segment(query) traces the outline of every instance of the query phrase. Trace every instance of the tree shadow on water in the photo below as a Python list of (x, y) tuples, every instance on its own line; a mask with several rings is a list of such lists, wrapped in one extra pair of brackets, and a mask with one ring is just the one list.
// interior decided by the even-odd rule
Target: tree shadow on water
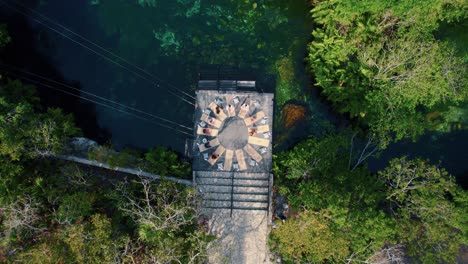
[[(1, 52), (1, 62), (8, 66), (12, 66), (28, 72), (33, 73), (81, 90), (81, 84), (77, 81), (71, 81), (64, 78), (58, 66), (54, 64), (52, 60), (41, 54), (40, 47), (44, 47), (47, 49), (55, 49), (53, 44), (48, 37), (49, 32), (42, 27), (35, 28), (26, 17), (4, 6), (0, 10), (0, 24), (6, 24), (11, 41)], [(111, 136), (110, 132), (98, 126), (95, 105), (79, 98), (47, 87), (43, 85), (19, 78), (25, 83), (30, 83), (37, 87), (37, 92), (41, 100), (41, 105), (43, 109), (50, 107), (58, 107), (63, 109), (67, 113), (72, 113), (75, 118), (76, 125), (82, 129), (84, 136), (88, 137), (101, 143), (106, 142)], [(36, 80), (40, 83), (47, 84), (57, 89), (62, 89), (70, 93), (81, 95), (81, 93), (76, 91), (42, 79), (23, 73), (11, 69), (9, 71), (18, 73), (12, 75), (12, 79), (21, 76)], [(28, 6), (37, 6), (38, 1), (28, 1)]]

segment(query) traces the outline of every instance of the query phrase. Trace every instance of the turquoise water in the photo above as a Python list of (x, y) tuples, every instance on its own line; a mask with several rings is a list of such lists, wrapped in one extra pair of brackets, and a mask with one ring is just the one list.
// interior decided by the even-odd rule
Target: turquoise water
[[(292, 0), (145, 0), (134, 1), (112, 0), (64, 1), (58, 0), (28, 1), (29, 6), (152, 74), (159, 80), (153, 83), (143, 79), (111, 63), (71, 41), (45, 28), (28, 17), (23, 28), (16, 21), (20, 16), (2, 6), (2, 11), (9, 15), (5, 20), (18, 26), (16, 34), (16, 57), (12, 55), (11, 61), (21, 59), (20, 65), (31, 64), (31, 60), (40, 61), (29, 68), (70, 83), (77, 84), (81, 89), (160, 116), (191, 127), (193, 107), (167, 91), (176, 92), (174, 87), (190, 94), (194, 94), (199, 69), (205, 65), (225, 65), (248, 69), (258, 75), (257, 80), (265, 91), (275, 91), (277, 100), (277, 116), (282, 104), (291, 99), (310, 108), (311, 120), (286, 137), (282, 148), (290, 146), (308, 134), (320, 134), (323, 122), (329, 120), (336, 123), (337, 118), (314, 92), (305, 71), (304, 57), (313, 25), (308, 16), (308, 1)], [(90, 126), (87, 130), (90, 136), (107, 139), (118, 148), (129, 146), (147, 149), (154, 146), (161, 145), (183, 152), (186, 137), (174, 130), (163, 127), (94, 104), (69, 104), (65, 95), (55, 94), (52, 103), (69, 109), (77, 115), (80, 126)], [(465, 151), (468, 147), (468, 137), (465, 130), (446, 133), (432, 133), (423, 137), (416, 143), (403, 141), (389, 146), (379, 159), (371, 160), (370, 165), (373, 170), (381, 169), (391, 158), (404, 154), (429, 158), (436, 163), (440, 160), (449, 171), (458, 175), (466, 175), (468, 168), (468, 157)], [(109, 133), (92, 134), (96, 125)]]
[[(32, 21), (33, 27), (40, 29), (44, 41), (37, 41), (38, 49), (47, 56), (60, 71), (66, 80), (77, 80), (84, 90), (163, 117), (191, 127), (193, 106), (166, 91), (175, 87), (193, 95), (199, 68), (206, 64), (227, 65), (251, 70), (265, 79), (263, 87), (273, 92), (276, 75), (275, 63), (286, 56), (301, 66), (312, 23), (307, 19), (307, 1), (209, 1), (189, 0), (155, 1), (66, 1), (50, 0), (32, 5), (35, 9), (138, 66), (145, 69), (163, 82), (156, 81), (159, 87), (103, 59), (89, 51)], [(182, 134), (96, 105), (99, 126), (111, 132), (111, 143), (118, 147), (129, 146), (145, 148), (157, 145), (165, 145), (182, 152), (186, 136)], [(307, 78), (303, 72), (296, 77), (303, 83)]]

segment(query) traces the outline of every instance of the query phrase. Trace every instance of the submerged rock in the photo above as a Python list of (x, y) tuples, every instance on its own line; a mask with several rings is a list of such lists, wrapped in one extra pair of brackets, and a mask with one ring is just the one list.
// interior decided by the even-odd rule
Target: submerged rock
[(79, 154), (85, 155), (93, 149), (97, 148), (99, 147), (98, 143), (90, 139), (83, 137), (75, 137), (70, 140), (70, 141), (68, 145), (68, 150), (70, 153)]
[(288, 218), (289, 214), (289, 207), (288, 203), (287, 198), (282, 195), (278, 192), (276, 192), (273, 197), (274, 203), (274, 216), (277, 220), (278, 219), (284, 220)]
[(306, 107), (305, 106), (297, 105), (299, 104), (287, 103), (283, 108), (281, 112), (281, 117), (285, 128), (290, 128), (302, 121), (306, 119), (307, 113), (308, 112)]

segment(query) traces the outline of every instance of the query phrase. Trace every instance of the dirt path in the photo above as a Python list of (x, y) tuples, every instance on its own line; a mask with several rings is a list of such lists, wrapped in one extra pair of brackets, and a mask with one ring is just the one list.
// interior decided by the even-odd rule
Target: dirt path
[(238, 210), (234, 210), (231, 218), (230, 210), (222, 209), (208, 211), (207, 215), (211, 215), (209, 225), (211, 234), (215, 235), (219, 238), (209, 245), (209, 262), (215, 264), (222, 264), (226, 263), (233, 264), (254, 264), (271, 263), (269, 259), (269, 254), (267, 242), (268, 230), (268, 217), (266, 211)]

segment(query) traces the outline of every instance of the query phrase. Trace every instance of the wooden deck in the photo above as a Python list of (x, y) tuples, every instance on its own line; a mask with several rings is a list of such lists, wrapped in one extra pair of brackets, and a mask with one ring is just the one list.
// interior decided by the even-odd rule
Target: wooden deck
[(197, 126), (197, 135), (214, 136), (212, 137), (217, 136), (219, 131), (216, 129), (207, 128), (203, 128), (199, 126)]
[(206, 150), (210, 149), (219, 145), (219, 141), (216, 137), (215, 139), (211, 140), (206, 143), (202, 143), (198, 145), (199, 151), (202, 152), (206, 151)]
[(249, 126), (265, 117), (265, 113), (262, 111), (259, 112), (249, 117), (244, 119), (246, 126)]
[(218, 117), (221, 121), (225, 121), (223, 120), (226, 119), (227, 115), (225, 113), (223, 108), (219, 107), (216, 103), (212, 102), (209, 106), (217, 118)]
[(247, 144), (244, 148), (244, 149), (256, 162), (260, 162), (262, 160), (262, 156), (249, 144)]
[(217, 128), (221, 128), (220, 127), (222, 123), (221, 121), (216, 119), (216, 118), (208, 116), (207, 114), (202, 114), (201, 118), (200, 119), (208, 124)]
[(194, 125), (196, 129), (196, 138), (193, 144), (193, 171), (226, 171), (261, 172), (270, 173), (272, 164), (271, 140), (273, 113), (273, 94), (267, 93), (226, 91), (221, 93), (216, 90), (197, 90), (196, 107), (194, 117)]
[(226, 153), (224, 163), (223, 169), (227, 171), (230, 171), (232, 167), (233, 153), (233, 151), (229, 149), (225, 151), (227, 152)]
[(267, 139), (253, 136), (249, 136), (248, 141), (249, 144), (257, 145), (259, 146), (268, 147), (270, 145), (270, 141)]
[(211, 154), (208, 160), (208, 162), (212, 165), (218, 161), (221, 156), (225, 151), (226, 149), (222, 146), (220, 144), (216, 150), (216, 151)]
[(242, 150), (238, 149), (237, 151), (236, 149), (236, 158), (239, 166), (239, 170), (241, 171), (245, 171), (247, 168), (245, 161), (245, 158)]

